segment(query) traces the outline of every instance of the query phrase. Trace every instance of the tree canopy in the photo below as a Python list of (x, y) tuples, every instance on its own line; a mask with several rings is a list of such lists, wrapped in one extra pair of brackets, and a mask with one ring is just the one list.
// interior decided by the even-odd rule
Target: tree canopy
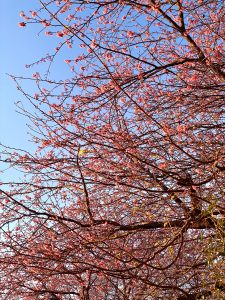
[[(12, 76), (22, 94), (20, 112), (29, 118), (30, 130), (36, 153), (4, 147), (1, 154), (1, 162), (19, 170), (25, 175), (19, 179), (1, 183), (0, 189), (1, 207), (0, 212), (1, 218), (0, 287), (2, 299), (24, 299), (143, 300), (225, 299), (224, 261), (225, 227), (224, 181), (225, 161), (224, 137), (225, 51), (224, 37), (225, 27), (224, 1), (216, 0), (136, 0), (74, 0), (39, 0), (39, 9), (28, 12), (21, 12), (21, 27), (37, 24), (47, 38), (58, 42), (52, 52), (40, 60), (46, 65), (46, 73), (36, 72), (29, 78)], [(65, 59), (60, 63), (68, 65), (68, 78), (60, 78), (60, 65), (56, 73), (51, 71), (60, 54)], [(23, 80), (28, 80), (36, 86), (34, 95), (23, 89)]]

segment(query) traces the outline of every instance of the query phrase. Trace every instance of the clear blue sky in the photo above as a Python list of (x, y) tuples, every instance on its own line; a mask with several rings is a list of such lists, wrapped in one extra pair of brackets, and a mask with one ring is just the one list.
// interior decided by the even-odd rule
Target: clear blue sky
[[(20, 76), (29, 76), (36, 71), (36, 68), (30, 69), (26, 69), (24, 65), (32, 63), (44, 57), (47, 53), (51, 53), (59, 40), (56, 38), (47, 38), (43, 33), (39, 35), (38, 34), (42, 28), (38, 25), (34, 24), (23, 28), (19, 27), (18, 23), (24, 20), (19, 15), (20, 11), (28, 12), (35, 9), (37, 7), (39, 7), (38, 0), (1, 0), (0, 3), (0, 59), (0, 143), (15, 147), (28, 149), (32, 146), (26, 141), (30, 138), (27, 134), (28, 128), (25, 126), (27, 121), (23, 116), (19, 115), (15, 112), (16, 108), (14, 103), (20, 100), (26, 105), (26, 100), (17, 90), (14, 82), (5, 74), (7, 73)], [(63, 62), (65, 58), (69, 58), (70, 53), (65, 54), (66, 50), (59, 57), (58, 63), (60, 63), (60, 75), (64, 74), (66, 75), (68, 68), (64, 62)], [(54, 68), (54, 77), (57, 77), (57, 64)], [(63, 54), (68, 55), (68, 57), (64, 57)], [(47, 67), (46, 65), (42, 67)]]
[(19, 15), (20, 10), (31, 10), (33, 6), (37, 5), (37, 1), (33, 0), (3, 0), (0, 4), (0, 23), (1, 27), (0, 34), (0, 142), (12, 146), (24, 148), (28, 147), (27, 141), (28, 137), (27, 134), (26, 121), (22, 116), (15, 113), (16, 106), (13, 104), (22, 98), (21, 94), (18, 92), (14, 83), (6, 74), (24, 75), (27, 71), (24, 65), (31, 62), (40, 55), (45, 52), (45, 47), (44, 43), (40, 43), (40, 38), (37, 38), (38, 28), (20, 28), (17, 24), (22, 21)]

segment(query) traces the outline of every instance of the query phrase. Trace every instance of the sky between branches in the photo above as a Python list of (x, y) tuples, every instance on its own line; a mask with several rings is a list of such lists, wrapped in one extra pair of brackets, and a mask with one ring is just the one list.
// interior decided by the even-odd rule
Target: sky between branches
[[(0, 33), (0, 144), (16, 148), (24, 149), (30, 151), (34, 150), (34, 145), (28, 140), (31, 139), (27, 125), (28, 120), (17, 112), (16, 102), (21, 101), (26, 108), (28, 105), (24, 96), (18, 91), (15, 83), (8, 74), (26, 77), (32, 77), (32, 73), (41, 70), (43, 73), (46, 69), (46, 64), (39, 64), (27, 69), (25, 65), (34, 63), (53, 51), (59, 40), (46, 38), (44, 32), (41, 32), (41, 28), (35, 24), (22, 28), (18, 26), (18, 23), (24, 20), (20, 16), (20, 11), (28, 12), (35, 9), (40, 6), (37, 0), (24, 0), (20, 1), (10, 0), (0, 2), (0, 24), (1, 28)], [(63, 61), (63, 57), (59, 57), (60, 69), (59, 75), (63, 77), (69, 67)], [(15, 171), (11, 170), (0, 175), (0, 180), (7, 180), (16, 175)], [(23, 81), (23, 88), (31, 93), (35, 93), (35, 90), (31, 91), (30, 81)], [(57, 78), (57, 64), (51, 70)]]
[[(22, 101), (26, 106), (26, 100), (17, 89), (15, 84), (7, 74), (10, 74), (18, 76), (31, 77), (32, 73), (36, 72), (38, 68), (46, 69), (46, 64), (36, 66), (35, 64), (33, 68), (26, 68), (26, 64), (31, 64), (44, 57), (53, 50), (57, 43), (57, 40), (46, 38), (40, 27), (33, 24), (25, 28), (19, 28), (18, 23), (24, 20), (19, 15), (21, 11), (29, 12), (39, 6), (38, 1), (23, 0), (23, 1), (8, 0), (0, 2), (0, 23), (1, 27), (0, 34), (0, 74), (0, 143), (13, 147), (27, 149), (31, 149), (31, 143), (28, 142), (29, 138), (28, 131), (26, 124), (27, 120), (16, 112), (15, 102)], [(59, 59), (61, 65), (60, 70), (60, 76), (63, 70), (66, 74), (66, 71), (69, 67), (64, 64), (61, 57)], [(29, 83), (25, 81), (23, 87), (31, 89)], [(57, 77), (57, 66), (52, 71)], [(62, 64), (66, 68), (62, 70)]]
[(27, 139), (25, 121), (22, 117), (15, 113), (15, 107), (14, 103), (19, 100), (20, 96), (13, 81), (9, 77), (7, 74), (20, 74), (24, 73), (25, 65), (27, 61), (35, 57), (34, 49), (38, 46), (38, 42), (31, 31), (21, 31), (17, 24), (20, 20), (19, 13), (22, 6), (25, 10), (31, 5), (29, 0), (20, 1), (9, 0), (5, 1), (1, 1), (0, 8), (0, 22), (1, 26), (0, 35), (1, 44), (0, 51), (0, 87), (1, 91), (0, 96), (0, 142), (11, 146), (20, 147), (25, 146)]

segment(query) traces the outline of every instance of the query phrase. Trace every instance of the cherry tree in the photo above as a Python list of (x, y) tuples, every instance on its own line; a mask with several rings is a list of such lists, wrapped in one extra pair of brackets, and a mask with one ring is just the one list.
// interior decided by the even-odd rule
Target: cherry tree
[[(12, 76), (23, 96), (20, 112), (28, 117), (32, 140), (37, 150), (33, 153), (6, 147), (2, 150), (1, 161), (24, 174), (20, 179), (1, 183), (1, 272), (0, 286), (2, 299), (91, 299), (151, 300), (162, 299), (221, 299), (225, 298), (224, 263), (225, 249), (224, 160), (225, 156), (224, 143), (224, 83), (225, 77), (224, 34), (225, 30), (224, 1), (216, 0), (160, 0), (85, 0), (39, 0), (39, 9), (21, 13), (20, 27), (28, 27), (35, 23), (54, 45), (51, 54), (26, 67), (37, 68), (39, 63), (46, 64), (46, 71), (33, 74), (30, 79)], [(23, 89), (23, 80), (29, 80), (31, 85), (35, 84), (35, 94)], [(59, 78), (60, 66), (59, 62), (68, 66), (68, 76)], [(57, 75), (53, 70), (57, 64)]]

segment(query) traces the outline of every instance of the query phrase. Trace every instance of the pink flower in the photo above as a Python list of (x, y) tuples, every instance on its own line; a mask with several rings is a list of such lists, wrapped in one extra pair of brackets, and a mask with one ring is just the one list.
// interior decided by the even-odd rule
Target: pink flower
[(38, 100), (39, 98), (39, 96), (36, 92), (34, 95), (34, 99)]
[(65, 35), (61, 32), (58, 32), (56, 33), (57, 37), (63, 37)]
[(66, 41), (66, 43), (68, 47), (68, 48), (72, 48), (72, 43), (70, 41)]
[(131, 37), (135, 34), (131, 31), (127, 31), (127, 36), (129, 37)]
[(19, 17), (24, 17), (25, 16), (24, 11), (21, 11), (19, 15), (21, 16)]
[(40, 78), (40, 74), (37, 72), (33, 74), (32, 77), (38, 79)]
[(41, 22), (44, 27), (49, 27), (50, 25), (50, 23), (45, 20), (44, 20)]
[(31, 14), (33, 18), (37, 16), (37, 13), (35, 11), (31, 11)]
[(167, 166), (167, 164), (165, 163), (161, 163), (157, 166), (161, 169), (165, 169)]
[(112, 58), (112, 54), (110, 53), (106, 53), (105, 57), (106, 57), (107, 60), (110, 60)]
[(47, 31), (46, 33), (45, 31), (45, 35), (48, 36), (52, 35), (52, 32)]
[(26, 23), (25, 22), (22, 22), (18, 23), (18, 26), (23, 27), (27, 26), (26, 25)]

